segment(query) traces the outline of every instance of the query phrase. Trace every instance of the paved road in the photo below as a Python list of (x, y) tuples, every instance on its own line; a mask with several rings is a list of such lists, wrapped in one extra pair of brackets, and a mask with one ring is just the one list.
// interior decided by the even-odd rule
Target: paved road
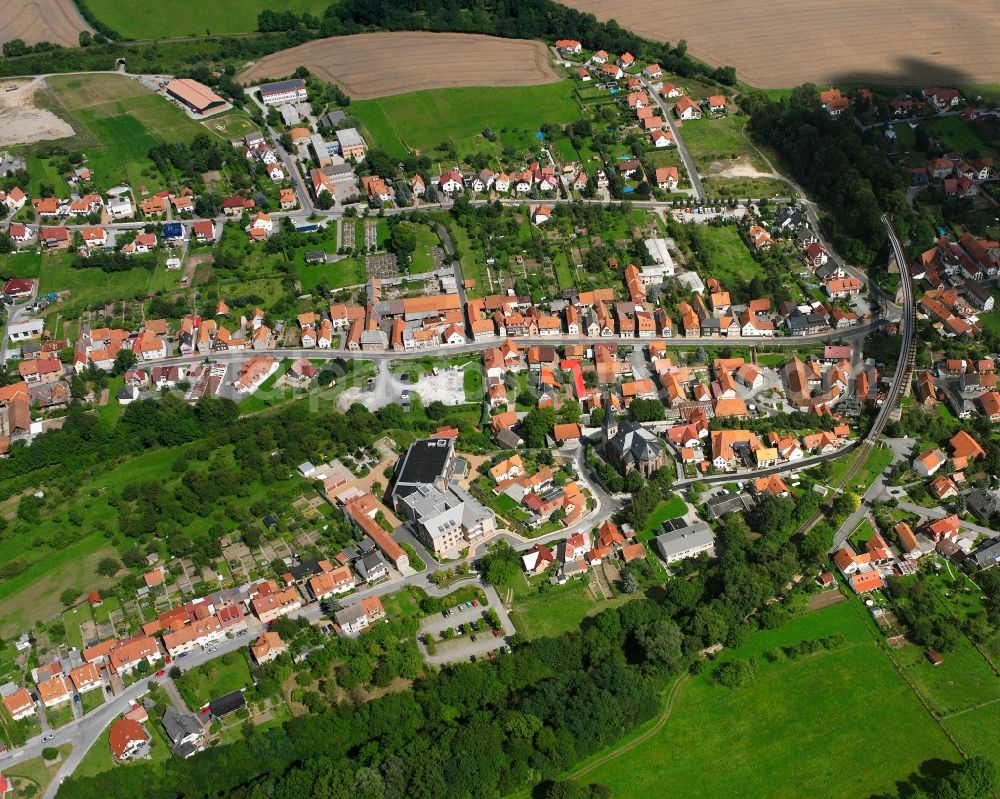
[[(758, 346), (798, 348), (812, 343), (854, 342), (862, 340), (872, 329), (884, 324), (884, 320), (861, 324), (844, 331), (833, 331), (794, 337), (742, 337), (722, 338), (716, 337), (638, 338), (625, 336), (597, 337), (563, 335), (544, 337), (513, 337), (512, 341), (522, 347), (538, 344), (556, 346), (579, 344), (613, 344), (642, 347), (654, 342), (674, 347), (721, 346)], [(429, 350), (399, 351), (388, 350), (370, 351), (331, 349), (278, 348), (264, 351), (242, 350), (227, 350), (186, 355), (171, 355), (164, 358), (143, 361), (140, 365), (147, 368), (161, 364), (189, 365), (202, 363), (208, 359), (225, 363), (244, 360), (252, 355), (268, 354), (280, 359), (297, 358), (305, 354), (312, 360), (354, 359), (375, 361), (420, 359), (432, 354), (449, 355), (479, 352), (499, 346), (502, 339), (496, 338), (488, 341), (471, 342), (457, 346), (439, 347)]]
[(642, 75), (641, 79), (647, 88), (648, 93), (658, 106), (674, 138), (675, 143), (689, 177), (690, 182), (698, 200), (704, 202), (708, 199), (694, 161), (688, 152), (672, 113), (673, 106), (665, 101), (654, 88), (648, 78)]

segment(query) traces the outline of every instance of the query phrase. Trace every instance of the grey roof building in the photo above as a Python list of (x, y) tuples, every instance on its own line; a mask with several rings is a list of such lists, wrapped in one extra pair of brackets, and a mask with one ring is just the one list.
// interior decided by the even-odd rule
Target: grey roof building
[(434, 485), (424, 484), (401, 499), (397, 510), (408, 520), (419, 538), (437, 554), (453, 550), (467, 542), (491, 533), (496, 529), (495, 514), (457, 484), (451, 484), (443, 491)]
[(209, 706), (211, 714), (217, 718), (223, 717), (240, 709), (246, 706), (246, 701), (242, 691), (236, 690), (210, 701)]
[(605, 416), (602, 426), (602, 453), (604, 458), (622, 474), (635, 470), (647, 477), (654, 471), (664, 465), (666, 460), (665, 450), (655, 435), (629, 417), (617, 420), (610, 401), (610, 396), (606, 396), (604, 406)]
[(712, 531), (704, 521), (699, 520), (692, 524), (685, 524), (681, 521), (681, 526), (668, 523), (664, 525), (664, 532), (657, 536), (655, 540), (657, 549), (662, 557), (668, 564), (676, 561), (695, 556), (703, 552), (707, 552), (714, 557), (714, 537)]
[(168, 706), (164, 712), (161, 722), (165, 731), (172, 742), (175, 754), (182, 757), (189, 757), (198, 750), (198, 746), (203, 734), (203, 727), (197, 718), (190, 714), (181, 713), (174, 708)]
[(992, 540), (985, 543), (977, 549), (972, 552), (970, 556), (978, 568), (985, 570), (993, 567), (1000, 563), (1000, 540)]

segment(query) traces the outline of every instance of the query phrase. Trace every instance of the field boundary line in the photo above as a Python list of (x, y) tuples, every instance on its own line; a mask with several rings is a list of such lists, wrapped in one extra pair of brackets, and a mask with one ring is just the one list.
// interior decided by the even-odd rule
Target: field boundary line
[(966, 713), (971, 712), (996, 703), (1000, 701), (1000, 696), (976, 705), (940, 717), (940, 720), (943, 721)]
[(861, 610), (856, 603), (852, 602), (852, 606), (865, 623), (865, 627), (869, 632), (877, 648), (886, 656), (897, 672), (910, 689), (935, 723), (953, 745), (963, 759), (968, 760), (969, 756), (957, 740), (942, 722), (942, 718), (936, 713), (888, 648), (882, 645), (872, 627), (868, 622), (867, 616)]
[(652, 727), (629, 741), (606, 753), (598, 758), (566, 775), (566, 779), (573, 779), (589, 773), (596, 768), (635, 748), (646, 741), (661, 730), (670, 718), (679, 688), (689, 679), (690, 675), (687, 671), (677, 679), (671, 688), (664, 708)]

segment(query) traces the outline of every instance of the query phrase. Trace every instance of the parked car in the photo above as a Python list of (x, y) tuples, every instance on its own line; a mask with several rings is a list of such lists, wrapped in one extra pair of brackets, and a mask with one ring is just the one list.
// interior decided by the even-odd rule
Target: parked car
[(471, 636), (471, 640), (474, 644), (477, 640), (477, 639), (475, 635), (473, 635)]
[(477, 600), (472, 600), (471, 604), (473, 608), (474, 607), (478, 607), (478, 603), (479, 604)]
[(493, 630), (492, 628), (492, 633), (494, 637), (500, 637), (501, 633), (499, 629), (494, 628)]

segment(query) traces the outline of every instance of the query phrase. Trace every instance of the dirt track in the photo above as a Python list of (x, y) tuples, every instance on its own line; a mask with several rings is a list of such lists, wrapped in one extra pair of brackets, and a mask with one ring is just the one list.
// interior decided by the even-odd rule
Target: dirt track
[(999, 79), (997, 44), (1000, 39), (1000, 19), (995, 0), (958, 0), (948, 3), (921, 1), (875, 3), (864, 0), (742, 0), (738, 3), (707, 0), (697, 3), (667, 0), (564, 0), (566, 5), (594, 14), (601, 20), (615, 19), (619, 24), (649, 38), (674, 43), (685, 38), (690, 54), (710, 64), (735, 66), (740, 79), (762, 88), (786, 88), (808, 81), (823, 83), (854, 81), (896, 85), (993, 83)]
[(84, 30), (93, 32), (89, 25), (82, 19), (71, 0), (0, 0), (0, 41), (6, 42), (15, 39), (21, 39), (29, 45), (44, 41), (69, 47), (79, 47), (79, 33)]
[(267, 78), (276, 79), (291, 75), (298, 66), (305, 66), (316, 76), (338, 85), (353, 99), (370, 99), (425, 89), (471, 86), (507, 86), (532, 85), (553, 82), (560, 78), (549, 65), (547, 50), (541, 42), (505, 39), (469, 34), (410, 32), (388, 32), (329, 38), (311, 42), (264, 57), (237, 77), (244, 84), (255, 83)]

